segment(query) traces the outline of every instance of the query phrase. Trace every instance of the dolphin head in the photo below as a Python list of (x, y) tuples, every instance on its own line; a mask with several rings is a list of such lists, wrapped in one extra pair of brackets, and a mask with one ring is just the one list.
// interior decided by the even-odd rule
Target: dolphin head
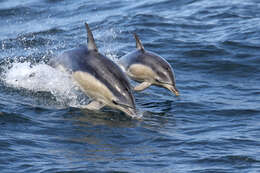
[[(155, 75), (153, 83), (158, 86), (164, 87), (165, 88), (169, 90), (174, 94), (177, 96), (179, 95), (179, 92), (176, 86), (175, 77), (173, 70), (169, 63), (162, 58), (160, 57), (157, 58), (160, 59), (160, 63), (157, 63), (157, 68), (155, 70)], [(152, 56), (156, 56), (158, 55), (154, 55)]]
[(159, 74), (158, 72), (155, 78), (154, 83), (154, 84), (168, 89), (169, 90), (174, 94), (177, 96), (179, 96), (179, 92), (176, 86), (174, 74), (171, 68), (169, 67), (170, 68), (162, 69)]

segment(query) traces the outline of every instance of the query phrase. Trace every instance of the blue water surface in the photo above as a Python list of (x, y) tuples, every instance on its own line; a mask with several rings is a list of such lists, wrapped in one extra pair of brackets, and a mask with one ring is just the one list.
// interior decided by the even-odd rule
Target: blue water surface
[[(67, 173), (78, 172), (179, 173), (197, 173), (260, 172), (260, 20), (260, 5), (258, 0), (145, 0), (141, 1), (133, 0), (88, 1), (80, 0), (0, 0), (0, 167), (1, 173)], [(88, 98), (70, 81), (69, 77), (52, 69), (46, 65), (48, 61), (66, 50), (78, 47), (86, 43), (86, 34), (83, 22), (88, 22), (93, 31), (99, 51), (115, 61), (122, 56), (135, 49), (135, 42), (132, 34), (137, 32), (146, 49), (161, 55), (171, 64), (175, 72), (177, 88), (181, 91), (178, 98), (165, 89), (152, 86), (143, 92), (135, 93), (137, 107), (144, 117), (140, 120), (130, 119), (121, 112), (108, 108), (97, 111), (80, 110), (77, 106), (88, 102)], [(29, 76), (33, 71), (36, 75), (31, 78)]]

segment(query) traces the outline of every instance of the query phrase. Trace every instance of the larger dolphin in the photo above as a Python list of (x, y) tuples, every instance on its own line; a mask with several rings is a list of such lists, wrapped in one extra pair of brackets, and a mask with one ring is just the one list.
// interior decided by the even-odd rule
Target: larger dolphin
[(136, 34), (134, 34), (134, 36), (136, 40), (136, 44), (137, 50), (134, 51), (124, 56), (119, 59), (119, 63), (121, 66), (125, 71), (129, 77), (138, 82), (142, 82), (133, 89), (136, 91), (141, 91), (147, 88), (151, 85), (155, 85), (160, 86), (166, 88), (176, 95), (178, 96), (179, 92), (177, 88), (176, 89), (175, 78), (174, 73), (172, 68), (168, 62), (164, 59), (158, 55), (152, 52), (145, 50), (140, 40)]
[(104, 106), (108, 106), (113, 108), (118, 109), (124, 112), (128, 115), (132, 117), (136, 117), (136, 110), (135, 101), (132, 93), (130, 84), (127, 77), (117, 64), (116, 64), (111, 60), (100, 53), (99, 53), (93, 37), (93, 35), (87, 23), (85, 23), (86, 28), (87, 32), (87, 46), (85, 46), (67, 51), (61, 54), (58, 58), (51, 62), (52, 66), (64, 69), (71, 72), (73, 77), (78, 83), (80, 86), (80, 88), (93, 100), (88, 104), (81, 107), (84, 108), (94, 110), (98, 110)]

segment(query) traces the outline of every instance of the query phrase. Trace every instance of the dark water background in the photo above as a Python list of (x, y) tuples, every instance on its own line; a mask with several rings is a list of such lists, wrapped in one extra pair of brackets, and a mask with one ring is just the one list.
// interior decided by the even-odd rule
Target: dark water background
[[(195, 173), (260, 172), (260, 13), (260, 4), (258, 0), (147, 0), (143, 1), (131, 0), (120, 1), (116, 0), (107, 1), (61, 0), (0, 0), (0, 107), (0, 172), (34, 173), (71, 172), (124, 172), (157, 173), (190, 172)], [(45, 64), (50, 59), (67, 49), (78, 47), (86, 42), (85, 21), (89, 23), (94, 33), (100, 52), (115, 60), (126, 53), (135, 49), (135, 44), (132, 32), (138, 33), (146, 49), (156, 52), (168, 60), (175, 70), (177, 86), (181, 94), (178, 98), (165, 89), (153, 87), (135, 95), (138, 108), (144, 115), (141, 121), (128, 119), (125, 115), (108, 107), (99, 112), (83, 111), (74, 107), (89, 101), (64, 74), (54, 71)], [(31, 72), (37, 73), (32, 79), (27, 77)]]

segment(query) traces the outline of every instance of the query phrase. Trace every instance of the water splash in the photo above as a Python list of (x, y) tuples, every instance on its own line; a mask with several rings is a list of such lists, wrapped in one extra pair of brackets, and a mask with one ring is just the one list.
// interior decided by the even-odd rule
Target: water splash
[(99, 50), (101, 53), (105, 55), (109, 58), (114, 61), (118, 60), (118, 54), (117, 56), (119, 45), (119, 44), (117, 40), (118, 34), (120, 34), (120, 29), (116, 28), (109, 28), (111, 29), (106, 29), (105, 32), (102, 28), (102, 30), (98, 30), (95, 32), (95, 36), (96, 40), (100, 41), (101, 44)]
[(79, 88), (76, 82), (71, 78), (69, 74), (59, 71), (44, 63), (40, 63), (33, 65), (29, 62), (15, 62), (11, 64), (11, 67), (5, 69), (2, 78), (3, 81), (7, 86), (19, 89), (25, 89), (29, 90), (33, 92), (48, 92), (52, 94), (55, 98), (57, 102), (62, 104), (65, 106), (78, 107), (83, 104), (86, 104), (89, 100), (85, 95)]

